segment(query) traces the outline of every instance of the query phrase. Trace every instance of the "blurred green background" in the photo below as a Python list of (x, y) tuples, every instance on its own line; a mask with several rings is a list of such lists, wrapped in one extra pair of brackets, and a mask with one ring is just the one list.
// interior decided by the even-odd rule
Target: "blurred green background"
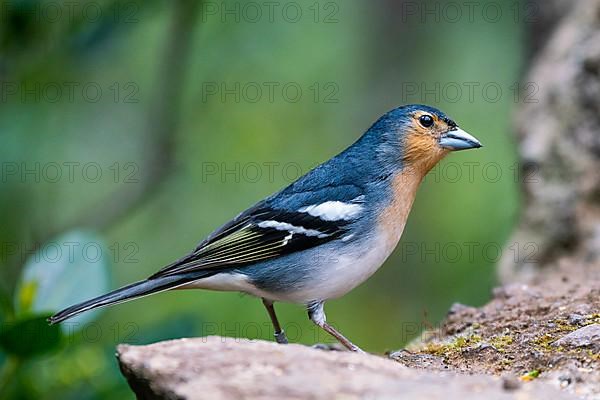
[[(217, 334), (240, 337), (272, 339), (269, 320), (259, 300), (238, 294), (192, 291), (165, 293), (93, 313), (60, 328), (47, 328), (42, 318), (59, 308), (144, 277), (193, 248), (197, 242), (234, 215), (345, 148), (387, 110), (405, 103), (425, 103), (441, 108), (486, 145), (482, 150), (451, 155), (426, 178), (398, 249), (374, 277), (344, 298), (327, 303), (328, 319), (357, 344), (376, 353), (399, 348), (440, 321), (454, 301), (478, 306), (486, 301), (495, 282), (494, 266), (518, 213), (518, 177), (513, 176), (516, 158), (511, 131), (511, 110), (524, 100), (518, 93), (526, 23), (522, 3), (481, 1), (471, 10), (434, 1), (277, 2), (47, 1), (2, 1), (0, 31), (0, 136), (2, 228), (0, 234), (2, 329), (0, 340), (0, 398), (39, 398), (84, 399), (132, 397), (114, 359), (115, 345), (122, 342), (141, 344), (172, 338)], [(331, 342), (330, 338), (314, 329), (301, 306), (280, 304), (278, 313), (291, 339), (300, 343)]]

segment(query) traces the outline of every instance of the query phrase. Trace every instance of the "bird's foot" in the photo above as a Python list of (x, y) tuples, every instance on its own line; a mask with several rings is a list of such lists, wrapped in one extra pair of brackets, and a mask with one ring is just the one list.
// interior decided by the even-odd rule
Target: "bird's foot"
[(315, 349), (326, 351), (345, 351), (346, 349), (338, 343), (329, 343), (331, 344), (323, 343), (317, 343), (311, 346), (309, 346)]
[(274, 336), (277, 343), (280, 344), (287, 344), (289, 343), (284, 331), (283, 330), (279, 332), (275, 332)]
[(348, 348), (345, 346), (339, 343), (318, 343), (311, 346), (312, 348), (325, 351), (351, 351), (361, 353), (365, 353), (361, 349), (356, 346), (355, 345), (353, 349)]
[(347, 345), (348, 350), (357, 353), (362, 354), (366, 354), (366, 352), (357, 346), (351, 343), (349, 343), (348, 347)]

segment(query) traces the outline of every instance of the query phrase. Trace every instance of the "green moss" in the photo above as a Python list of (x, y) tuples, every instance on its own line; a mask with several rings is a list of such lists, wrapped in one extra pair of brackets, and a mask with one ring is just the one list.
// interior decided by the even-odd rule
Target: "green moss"
[(600, 324), (600, 313), (594, 313), (596, 314), (592, 314), (585, 317), (586, 319), (583, 325)]
[(587, 350), (584, 350), (588, 357), (592, 359), (594, 361), (600, 361), (600, 353), (594, 352), (594, 351), (590, 349), (585, 349)]
[(427, 343), (424, 348), (423, 346), (422, 352), (438, 356), (442, 356), (446, 354), (449, 350), (449, 345), (438, 343)]
[(556, 326), (556, 328), (551, 332), (556, 333), (566, 333), (571, 332), (579, 328), (578, 327), (578, 326), (570, 324), (567, 320), (561, 319), (556, 319), (552, 321)]
[(554, 351), (560, 348), (561, 347), (557, 347), (551, 346), (551, 343), (558, 339), (553, 335), (549, 333), (545, 333), (537, 338), (533, 341), (534, 346), (539, 350), (545, 352)]
[(507, 367), (512, 366), (514, 364), (514, 360), (508, 359), (509, 358), (504, 358), (500, 361), (502, 365), (502, 366)]
[(479, 335), (472, 335), (467, 337), (463, 336), (456, 336), (452, 342), (442, 343), (437, 342), (427, 343), (422, 350), (422, 352), (439, 356), (443, 356), (445, 357), (457, 352), (460, 352), (467, 348), (471, 347), (477, 344), (482, 341), (482, 337)]
[(504, 352), (507, 346), (511, 345), (514, 341), (513, 337), (507, 335), (504, 335), (500, 336), (493, 336), (493, 337), (489, 339), (489, 343), (500, 352)]
[[(567, 334), (580, 328), (580, 326), (576, 326), (569, 324), (563, 320), (555, 320), (552, 322), (556, 324), (556, 328), (551, 331), (540, 336), (534, 340), (533, 344), (537, 350), (549, 353), (558, 353), (567, 354), (577, 358), (587, 357), (595, 361), (600, 360), (600, 354), (595, 353), (591, 350), (582, 348), (578, 349), (567, 349), (562, 346), (555, 346), (551, 344), (566, 334)], [(586, 321), (581, 325), (585, 326), (595, 323), (600, 323), (600, 314), (593, 314), (586, 317)]]

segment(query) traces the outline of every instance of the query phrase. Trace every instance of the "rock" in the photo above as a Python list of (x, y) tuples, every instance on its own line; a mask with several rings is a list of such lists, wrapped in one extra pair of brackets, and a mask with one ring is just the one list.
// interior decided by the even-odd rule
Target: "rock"
[(391, 399), (423, 399), (442, 398), (450, 400), (462, 400), (477, 399), (496, 400), (549, 398), (556, 399), (575, 399), (542, 382), (532, 382), (508, 389), (501, 378), (481, 375), (462, 375), (457, 373), (435, 372), (407, 368), (394, 361), (373, 355), (323, 351), (296, 344), (280, 345), (270, 342), (245, 340), (218, 337), (172, 340), (144, 346), (119, 345), (117, 355), (121, 369), (139, 399), (212, 399), (216, 400), (235, 399), (265, 400), (270, 399)]
[(586, 315), (591, 313), (592, 312), (592, 308), (590, 305), (590, 304), (583, 303), (576, 306), (574, 310), (577, 314)]
[(502, 383), (503, 389), (510, 391), (516, 390), (520, 388), (521, 387), (521, 383), (516, 377), (512, 376), (506, 376), (502, 378)]
[(405, 350), (399, 350), (388, 355), (389, 358), (398, 362), (403, 365), (410, 366), (414, 368), (419, 368), (431, 370), (444, 370), (448, 368), (444, 363), (442, 357), (437, 356), (430, 354), (415, 353)]
[(457, 373), (485, 374), (518, 377), (535, 370), (542, 371), (534, 381), (545, 383), (583, 399), (600, 400), (600, 339), (596, 332), (600, 321), (598, 313), (600, 309), (600, 274), (579, 273), (583, 271), (573, 267), (568, 284), (562, 281), (562, 271), (547, 271), (543, 281), (531, 285), (516, 284), (506, 285), (494, 291), (495, 295), (491, 302), (475, 309), (464, 312), (469, 308), (461, 306), (441, 323), (436, 335), (420, 335), (419, 339), (410, 343), (410, 353), (396, 352), (392, 353), (394, 359), (404, 366)]
[(585, 321), (585, 317), (583, 315), (574, 313), (568, 316), (568, 320), (569, 324), (574, 325), (578, 325), (583, 322)]
[(562, 375), (558, 377), (558, 379), (560, 383), (560, 387), (563, 388), (567, 387), (568, 386), (572, 383), (572, 378), (566, 375)]
[(552, 343), (552, 345), (557, 347), (561, 346), (568, 347), (591, 347), (595, 349), (600, 349), (600, 324), (591, 324), (576, 330), (559, 339)]
[(542, 296), (540, 292), (534, 288), (530, 287), (529, 285), (517, 283), (513, 283), (498, 287), (493, 289), (494, 298), (507, 300), (516, 297), (521, 297), (525, 296), (534, 298)]
[(449, 310), (447, 314), (450, 315), (461, 313), (470, 312), (476, 311), (476, 308), (459, 303), (453, 303)]

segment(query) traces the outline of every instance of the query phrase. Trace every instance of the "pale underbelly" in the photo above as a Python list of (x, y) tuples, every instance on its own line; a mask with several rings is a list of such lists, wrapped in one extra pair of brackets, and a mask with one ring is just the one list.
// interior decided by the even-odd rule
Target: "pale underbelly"
[(349, 254), (340, 256), (331, 262), (321, 268), (320, 274), (316, 274), (310, 285), (303, 289), (282, 294), (281, 298), (275, 300), (287, 301), (297, 303), (305, 303), (317, 300), (325, 300), (338, 298), (346, 294), (364, 282), (376, 272), (382, 265), (394, 249), (382, 243), (380, 245), (373, 247), (362, 254)]
[(331, 255), (321, 260), (318, 267), (309, 272), (303, 284), (299, 287), (290, 286), (287, 290), (272, 290), (254, 285), (251, 278), (242, 271), (238, 273), (224, 273), (201, 279), (186, 285), (181, 288), (197, 288), (224, 291), (237, 291), (276, 301), (304, 304), (314, 301), (321, 301), (341, 297), (365, 281), (377, 271), (395, 248), (397, 240), (390, 240), (389, 236), (383, 235), (377, 235), (370, 246), (357, 246), (349, 249), (341, 254)]

